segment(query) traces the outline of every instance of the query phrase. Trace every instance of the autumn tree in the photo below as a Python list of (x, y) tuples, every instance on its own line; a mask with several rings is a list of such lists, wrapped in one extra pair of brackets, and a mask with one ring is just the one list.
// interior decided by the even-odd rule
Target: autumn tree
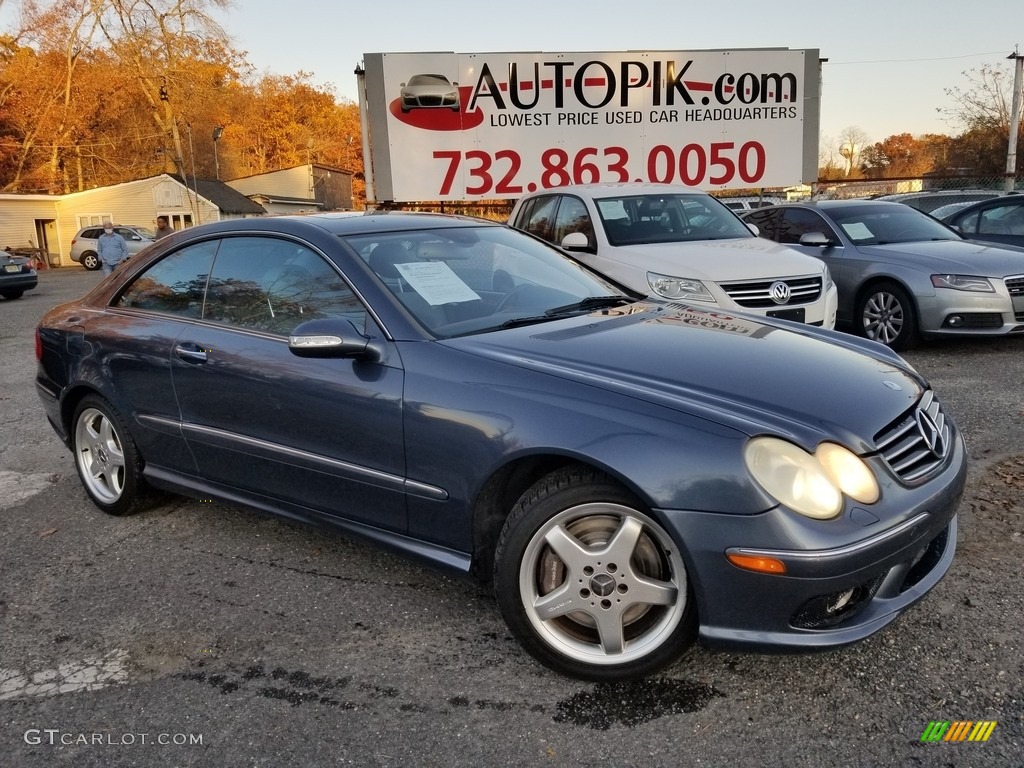
[[(966, 84), (945, 89), (952, 102), (951, 106), (941, 107), (936, 110), (945, 117), (953, 127), (961, 130), (948, 147), (947, 168), (970, 168), (980, 174), (998, 176), (1005, 171), (1011, 115), (1013, 75), (1012, 68), (1002, 63), (964, 71)], [(1024, 130), (1019, 130), (1017, 152), (1019, 158), (1024, 154)]]
[(925, 135), (917, 138), (908, 133), (892, 135), (881, 141), (867, 147), (861, 152), (860, 159), (861, 166), (866, 174), (873, 177), (892, 178), (918, 177), (940, 165), (944, 160), (948, 146), (949, 137), (932, 134)]

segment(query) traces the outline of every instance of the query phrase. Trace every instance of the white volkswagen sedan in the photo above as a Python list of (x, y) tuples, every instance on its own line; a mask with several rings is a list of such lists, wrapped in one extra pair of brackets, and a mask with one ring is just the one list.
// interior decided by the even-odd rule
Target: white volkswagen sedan
[(718, 200), (699, 190), (679, 185), (629, 183), (579, 185), (539, 191), (519, 199), (510, 218), (510, 224), (571, 252), (574, 257), (631, 289), (663, 298), (733, 311), (740, 310), (834, 329), (837, 307), (837, 291), (827, 267), (819, 260), (758, 237)]

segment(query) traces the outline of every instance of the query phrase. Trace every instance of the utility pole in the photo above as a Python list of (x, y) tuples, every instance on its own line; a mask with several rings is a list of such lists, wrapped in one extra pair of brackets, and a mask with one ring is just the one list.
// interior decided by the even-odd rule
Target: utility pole
[(1019, 51), (1019, 45), (1007, 58), (1015, 61), (1015, 67), (1009, 129), (1009, 136), (1004, 188), (1007, 193), (1015, 189), (1017, 144), (1019, 127), (1021, 121), (1022, 71), (1024, 71), (1024, 56)]

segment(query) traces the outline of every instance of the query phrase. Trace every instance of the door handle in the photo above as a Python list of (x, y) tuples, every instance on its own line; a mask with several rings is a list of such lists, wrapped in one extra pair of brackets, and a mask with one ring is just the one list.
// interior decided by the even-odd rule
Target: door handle
[(175, 352), (178, 358), (186, 362), (197, 363), (205, 363), (207, 360), (207, 351), (192, 344), (178, 344), (175, 348)]

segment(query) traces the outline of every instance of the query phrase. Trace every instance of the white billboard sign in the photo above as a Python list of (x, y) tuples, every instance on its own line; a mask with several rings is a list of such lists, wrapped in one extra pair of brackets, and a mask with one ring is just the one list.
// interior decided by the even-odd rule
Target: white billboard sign
[(539, 189), (578, 183), (647, 181), (681, 183), (706, 189), (750, 188), (793, 185), (816, 178), (820, 68), (817, 50), (746, 49), (729, 51), (560, 53), (381, 53), (364, 55), (364, 106), (376, 199), (397, 201), (514, 198)]

